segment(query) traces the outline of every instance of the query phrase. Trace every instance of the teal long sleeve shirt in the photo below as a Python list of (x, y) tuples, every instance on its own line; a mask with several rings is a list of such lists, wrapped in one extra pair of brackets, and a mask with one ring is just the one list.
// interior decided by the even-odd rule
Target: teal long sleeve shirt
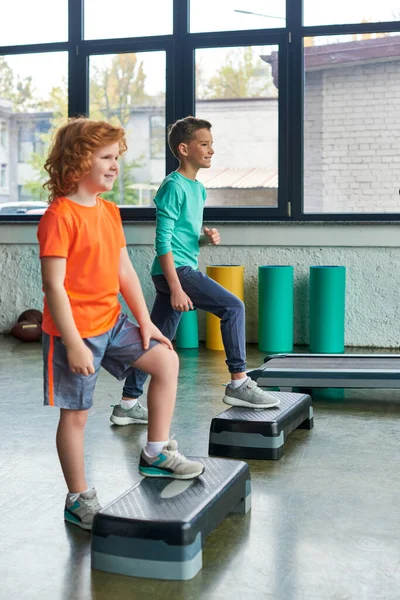
[(203, 219), (203, 211), (206, 198), (206, 190), (202, 183), (187, 178), (177, 172), (173, 172), (164, 179), (154, 199), (156, 207), (156, 228), (155, 249), (157, 255), (154, 260), (151, 271), (151, 275), (158, 275), (163, 273), (158, 257), (172, 251), (176, 268), (183, 266), (189, 266), (194, 269), (198, 269), (199, 241)]

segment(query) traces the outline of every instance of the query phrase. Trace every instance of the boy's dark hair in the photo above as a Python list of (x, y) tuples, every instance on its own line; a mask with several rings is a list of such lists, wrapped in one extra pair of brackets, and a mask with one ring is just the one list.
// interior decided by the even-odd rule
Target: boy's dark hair
[(188, 116), (177, 121), (168, 127), (168, 143), (171, 150), (175, 157), (180, 161), (180, 156), (178, 150), (179, 145), (182, 143), (189, 143), (194, 137), (196, 130), (205, 129), (211, 130), (212, 125), (209, 121), (191, 116)]

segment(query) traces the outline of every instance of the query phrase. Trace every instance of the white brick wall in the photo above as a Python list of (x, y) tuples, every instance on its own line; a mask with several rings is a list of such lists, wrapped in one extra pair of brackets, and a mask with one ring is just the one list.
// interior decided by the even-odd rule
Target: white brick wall
[(306, 212), (400, 212), (400, 115), (399, 111), (400, 91), (400, 61), (350, 66), (345, 66), (306, 73), (305, 111), (304, 194)]
[(196, 116), (211, 121), (216, 153), (213, 159), (213, 168), (251, 168), (260, 167), (278, 169), (278, 111), (277, 100), (273, 99), (263, 100), (242, 100), (229, 101), (198, 101), (196, 107)]
[(321, 212), (323, 209), (323, 200), (324, 196), (323, 187), (323, 161), (322, 157), (323, 141), (323, 133), (322, 129), (323, 125), (323, 72), (307, 73), (307, 95), (304, 105), (305, 112), (304, 127), (304, 135), (306, 142), (304, 157), (304, 171), (305, 175), (304, 190), (305, 205), (309, 212)]

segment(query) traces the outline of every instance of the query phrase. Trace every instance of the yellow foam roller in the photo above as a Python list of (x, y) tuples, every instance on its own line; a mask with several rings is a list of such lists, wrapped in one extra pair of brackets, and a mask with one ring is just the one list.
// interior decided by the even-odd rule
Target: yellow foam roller
[[(216, 266), (207, 266), (206, 271), (207, 275), (229, 291), (244, 301), (244, 266), (214, 265)], [(206, 348), (213, 350), (224, 350), (220, 328), (220, 319), (211, 313), (207, 313), (206, 318)]]

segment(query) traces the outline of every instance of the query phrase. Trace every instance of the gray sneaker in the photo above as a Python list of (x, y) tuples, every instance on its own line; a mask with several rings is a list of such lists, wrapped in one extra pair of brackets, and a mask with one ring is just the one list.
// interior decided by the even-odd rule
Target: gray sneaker
[(160, 477), (178, 479), (182, 480), (193, 479), (199, 476), (203, 473), (205, 468), (203, 464), (199, 462), (195, 462), (188, 459), (177, 451), (178, 445), (176, 440), (171, 440), (163, 449), (161, 453), (154, 457), (148, 457), (143, 450), (140, 457), (139, 472), (142, 476), (149, 477)]
[(91, 491), (81, 493), (75, 502), (70, 502), (66, 501), (64, 512), (64, 519), (69, 522), (74, 524), (86, 530), (92, 530), (93, 519), (95, 515), (101, 508), (97, 498), (96, 490), (93, 488)]
[(127, 425), (135, 423), (139, 423), (148, 424), (148, 410), (144, 407), (138, 402), (133, 408), (129, 409), (123, 409), (120, 404), (114, 406), (110, 420), (116, 425), (121, 425), (119, 426)]
[(268, 391), (263, 390), (257, 386), (256, 382), (247, 377), (239, 388), (233, 388), (231, 384), (227, 384), (223, 402), (231, 406), (237, 406), (250, 408), (263, 409), (279, 406), (280, 402), (274, 394)]

